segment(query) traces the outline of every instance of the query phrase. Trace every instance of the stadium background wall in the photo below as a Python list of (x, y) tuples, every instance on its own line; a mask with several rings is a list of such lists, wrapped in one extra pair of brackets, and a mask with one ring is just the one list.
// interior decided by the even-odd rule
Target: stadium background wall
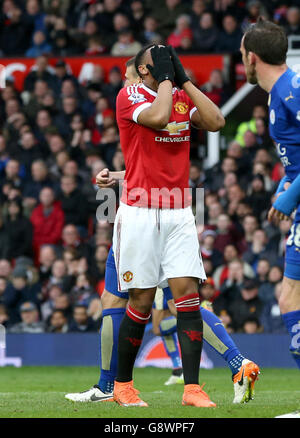
[[(125, 63), (130, 57), (118, 57), (106, 56), (102, 57), (64, 57), (64, 59), (74, 75), (79, 79), (79, 82), (84, 82), (89, 79), (92, 72), (92, 68), (94, 64), (101, 65), (105, 72), (106, 78), (109, 71), (113, 66), (118, 66), (124, 75), (126, 67)], [(229, 56), (215, 55), (184, 55), (179, 57), (186, 68), (190, 68), (193, 72), (199, 84), (206, 82), (209, 78), (210, 72), (215, 68), (223, 70), (227, 69), (229, 62)], [(18, 91), (22, 91), (25, 78), (35, 64), (35, 59), (31, 58), (0, 58), (0, 62), (6, 69), (5, 73), (6, 77), (12, 75), (15, 80), (15, 86)], [(54, 66), (58, 58), (49, 58), (49, 65)]]
[[(21, 357), (22, 365), (69, 366), (97, 366), (99, 353), (99, 335), (95, 333), (80, 334), (82, 333), (52, 334), (7, 334), (7, 342), (6, 357)], [(290, 341), (288, 335), (264, 334), (233, 334), (232, 337), (239, 347), (240, 351), (247, 357), (249, 357), (262, 367), (287, 368), (296, 368), (295, 364), (288, 351)], [(153, 335), (150, 324), (146, 332), (136, 363), (137, 366), (158, 366), (171, 368), (163, 348), (161, 338)], [(204, 352), (201, 365), (203, 368), (222, 367), (226, 366), (225, 362), (208, 346), (204, 344)]]

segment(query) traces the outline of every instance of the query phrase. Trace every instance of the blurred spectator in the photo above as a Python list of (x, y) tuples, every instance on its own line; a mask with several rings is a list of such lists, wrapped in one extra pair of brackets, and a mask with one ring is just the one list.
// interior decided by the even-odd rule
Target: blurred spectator
[(90, 272), (93, 277), (94, 278), (98, 281), (104, 278), (105, 272), (105, 267), (106, 261), (108, 254), (108, 249), (106, 245), (102, 244), (97, 246), (94, 257), (91, 264), (90, 268)]
[(273, 296), (265, 304), (261, 316), (260, 320), (264, 330), (264, 332), (269, 333), (286, 333), (286, 329), (283, 322), (278, 302), (281, 293), (282, 287), (282, 283), (280, 282), (275, 285)]
[(300, 8), (296, 6), (291, 6), (293, 7), (288, 8), (286, 16), (287, 25), (285, 26), (285, 30), (288, 36), (291, 35), (300, 35)]
[(20, 256), (32, 256), (32, 235), (33, 237), (32, 225), (29, 219), (23, 215), (23, 207), (21, 198), (16, 198), (9, 201), (7, 207), (7, 217), (5, 223), (5, 228), (9, 241), (9, 250), (7, 255), (9, 259), (14, 259)]
[(52, 245), (42, 245), (40, 249), (39, 256), (39, 277), (42, 284), (48, 280), (51, 274), (51, 272), (52, 266), (56, 258), (56, 254)]
[(215, 287), (213, 279), (209, 276), (204, 283), (200, 286), (200, 301), (204, 300), (213, 303), (220, 293)]
[(198, 27), (198, 25), (201, 15), (205, 12), (207, 7), (206, 2), (205, 0), (193, 0), (192, 2), (191, 11), (190, 9), (191, 23), (192, 29), (194, 29)]
[(242, 37), (242, 33), (235, 17), (231, 15), (225, 15), (222, 22), (222, 30), (219, 35), (216, 47), (216, 51), (220, 53), (235, 53), (239, 52)]
[(273, 142), (269, 134), (266, 120), (263, 118), (256, 118), (255, 120), (256, 134), (256, 142), (261, 146), (266, 148), (270, 148), (273, 146)]
[(235, 226), (231, 221), (229, 216), (226, 214), (222, 214), (218, 217), (215, 232), (216, 230), (216, 237), (215, 241), (214, 248), (218, 250), (222, 253), (226, 245), (233, 244), (233, 245), (238, 242), (239, 236)]
[(97, 296), (91, 283), (91, 281), (89, 277), (86, 273), (82, 273), (77, 276), (75, 286), (74, 285), (70, 292), (71, 301), (74, 303), (80, 303), (86, 305), (87, 307), (93, 298), (97, 297)]
[(4, 277), (5, 279), (9, 279), (11, 275), (12, 271), (12, 266), (10, 262), (6, 259), (0, 259), (0, 277)]
[(257, 268), (257, 278), (260, 284), (260, 288), (266, 284), (268, 280), (268, 276), (270, 269), (270, 264), (268, 259), (261, 258), (258, 263)]
[(39, 305), (40, 289), (40, 285), (37, 283), (31, 286), (28, 281), (27, 272), (26, 268), (21, 266), (16, 266), (12, 273), (11, 283), (8, 283), (4, 294), (8, 297), (3, 301), (9, 312), (10, 319), (10, 323), (15, 323), (19, 321), (19, 306), (25, 302), (29, 301), (35, 303), (33, 304)]
[(264, 105), (258, 104), (253, 107), (252, 113), (252, 117), (249, 121), (245, 122), (243, 122), (239, 125), (237, 129), (237, 133), (235, 137), (235, 139), (241, 146), (245, 146), (245, 142), (244, 137), (245, 132), (249, 130), (255, 133), (256, 133), (256, 119), (261, 118), (265, 119), (266, 117), (267, 119), (267, 111)]
[(8, 258), (10, 250), (10, 243), (8, 234), (5, 226), (4, 225), (4, 220), (2, 210), (0, 213), (0, 259), (7, 258)]
[(26, 10), (27, 16), (32, 23), (33, 23), (34, 31), (42, 31), (44, 32), (46, 30), (45, 21), (46, 14), (42, 11), (42, 9), (38, 0), (27, 0), (26, 5)]
[(243, 21), (242, 26), (243, 30), (249, 26), (251, 24), (256, 23), (259, 17), (264, 17), (266, 20), (268, 17), (268, 15), (263, 3), (264, 2), (262, 2), (258, 0), (251, 0), (246, 5), (247, 9), (247, 13), (246, 17)]
[(229, 244), (225, 246), (223, 255), (224, 257), (224, 264), (217, 266), (213, 274), (214, 283), (218, 289), (226, 282), (226, 288), (227, 286), (231, 287), (232, 283), (236, 282), (240, 283), (242, 281), (242, 277), (245, 276), (251, 278), (255, 277), (255, 273), (251, 267), (248, 263), (244, 262), (238, 258), (238, 252), (236, 246)]
[(160, 34), (158, 32), (158, 22), (156, 18), (152, 16), (146, 16), (144, 20), (144, 26), (142, 31), (141, 32), (140, 37), (142, 44), (147, 45), (152, 43), (153, 44), (161, 44), (162, 42), (162, 38)]
[(45, 162), (41, 159), (37, 159), (32, 162), (31, 169), (31, 180), (26, 183), (24, 189), (23, 193), (24, 205), (30, 210), (35, 207), (38, 201), (41, 190), (46, 187), (56, 188), (54, 183), (49, 177), (48, 169)]
[(265, 190), (264, 184), (264, 177), (260, 174), (255, 174), (252, 179), (250, 188), (247, 199), (253, 209), (254, 215), (260, 220), (264, 216), (266, 212), (271, 206), (271, 194)]
[(14, 159), (9, 159), (6, 164), (5, 169), (5, 174), (1, 182), (4, 188), (5, 184), (10, 183), (13, 187), (17, 188), (21, 187), (22, 183), (22, 179), (20, 175), (22, 174), (20, 165), (19, 161), (18, 161)]
[(107, 111), (110, 107), (111, 108), (115, 109), (115, 106), (116, 98), (123, 85), (122, 75), (119, 67), (115, 66), (110, 69), (108, 77), (108, 81), (103, 87), (103, 93), (104, 95), (107, 99), (108, 105), (106, 109)]
[(63, 293), (62, 289), (57, 285), (53, 284), (49, 289), (48, 292), (48, 296), (47, 300), (42, 303), (41, 308), (41, 313), (43, 321), (49, 320), (48, 319), (53, 312), (55, 308), (55, 302), (57, 298), (58, 297), (62, 295)]
[(93, 319), (96, 324), (96, 326), (100, 329), (102, 313), (102, 307), (101, 302), (99, 297), (95, 298), (94, 298), (90, 301), (88, 309), (88, 315)]
[(276, 256), (272, 250), (272, 242), (269, 242), (266, 232), (262, 229), (258, 229), (254, 231), (252, 243), (247, 251), (243, 255), (243, 259), (247, 262), (252, 266), (254, 270), (256, 270), (259, 259), (263, 258), (267, 258), (271, 263), (276, 261)]
[(21, 322), (15, 324), (10, 327), (8, 331), (12, 333), (41, 333), (45, 332), (45, 327), (43, 322), (39, 320), (39, 315), (38, 310), (36, 306), (33, 302), (24, 302), (20, 308)]
[(243, 324), (242, 331), (243, 332), (247, 334), (251, 334), (260, 333), (262, 329), (262, 328), (260, 325), (259, 319), (256, 317), (251, 316), (247, 318), (246, 319)]
[(119, 30), (117, 42), (113, 44), (111, 51), (111, 55), (116, 56), (133, 56), (137, 54), (142, 47), (141, 43), (135, 40), (134, 37), (133, 32), (132, 30), (128, 28), (129, 29), (124, 29), (120, 31)]
[(179, 16), (185, 14), (189, 12), (189, 9), (186, 3), (181, 0), (166, 0), (163, 2), (158, 2), (151, 5), (153, 9), (152, 13), (159, 22), (159, 32), (163, 38), (167, 38), (170, 34), (174, 28), (174, 24)]
[(18, 319), (16, 308), (18, 304), (18, 297), (16, 293), (10, 293), (10, 291), (7, 287), (8, 283), (8, 279), (1, 274), (0, 279), (0, 306), (3, 306), (2, 309), (4, 308), (3, 313), (1, 319), (5, 320), (6, 326), (17, 321)]
[(67, 267), (65, 262), (61, 259), (56, 259), (53, 263), (51, 267), (51, 272), (47, 285), (48, 292), (52, 285), (56, 285), (63, 290), (65, 290), (65, 283), (67, 275)]
[(95, 324), (95, 322), (90, 316), (89, 318), (87, 308), (85, 305), (81, 304), (76, 304), (74, 307), (73, 316), (73, 320), (70, 322), (68, 331), (71, 332), (93, 332), (97, 331), (97, 328)]
[(2, 2), (0, 16), (0, 46), (2, 53), (6, 56), (22, 56), (29, 47), (31, 37), (33, 29), (33, 25), (18, 6), (17, 1), (7, 0)]
[(148, 12), (145, 8), (144, 2), (141, 0), (133, 0), (130, 5), (130, 15), (132, 19), (133, 27), (134, 28), (136, 32), (140, 33), (143, 27), (143, 22)]
[(46, 82), (51, 90), (55, 90), (57, 86), (57, 81), (53, 70), (48, 63), (48, 59), (46, 55), (42, 54), (42, 55), (38, 56), (36, 60), (35, 64), (29, 73), (26, 77), (24, 83), (24, 88), (26, 91), (33, 92), (35, 83), (37, 80), (42, 80)]
[(214, 23), (213, 16), (210, 12), (206, 12), (201, 15), (199, 22), (199, 27), (195, 28), (194, 33), (194, 43), (196, 50), (202, 53), (210, 53), (215, 51), (218, 38), (219, 32), (217, 28)]
[(62, 97), (62, 109), (59, 113), (55, 118), (55, 123), (58, 130), (60, 134), (64, 137), (68, 137), (72, 134), (71, 126), (71, 122), (74, 115), (78, 110), (79, 106), (78, 99), (73, 95), (69, 95), (71, 96)]
[(240, 294), (236, 296), (226, 309), (231, 318), (231, 322), (232, 326), (235, 331), (241, 331), (245, 328), (244, 325), (246, 321), (253, 317), (259, 319), (261, 315), (263, 308), (263, 303), (258, 296), (258, 282), (253, 279), (245, 279), (241, 286), (241, 290)]
[(226, 84), (223, 78), (222, 72), (218, 69), (214, 69), (210, 74), (209, 81), (204, 84), (201, 89), (207, 97), (213, 101), (216, 105), (221, 107), (229, 98), (232, 94), (230, 87)]
[(191, 20), (189, 15), (185, 14), (186, 15), (180, 15), (176, 20), (176, 26), (174, 30), (169, 36), (167, 40), (167, 45), (171, 45), (172, 46), (176, 49), (181, 46), (182, 39), (184, 38), (188, 38), (192, 41), (193, 35), (192, 31), (190, 27), (191, 23)]
[(58, 310), (58, 309), (53, 311), (50, 318), (50, 323), (48, 328), (48, 332), (55, 333), (64, 333), (68, 332), (68, 321), (63, 310)]
[(194, 206), (196, 203), (196, 189), (202, 187), (203, 184), (205, 180), (205, 175), (199, 162), (192, 162), (190, 163), (189, 182), (189, 186), (192, 192), (193, 204)]
[(37, 159), (42, 159), (42, 152), (40, 147), (37, 142), (33, 132), (29, 131), (22, 134), (17, 146), (15, 148), (11, 148), (11, 156), (16, 159), (24, 165), (27, 172), (30, 172), (30, 168), (33, 161)]
[(64, 250), (69, 249), (75, 249), (79, 257), (84, 257), (89, 258), (89, 252), (88, 247), (86, 243), (81, 240), (80, 234), (77, 227), (73, 224), (69, 223), (70, 224), (65, 225), (62, 231), (62, 243), (60, 248)]
[(274, 296), (275, 289), (277, 284), (280, 283), (283, 277), (283, 271), (280, 266), (274, 265), (268, 271), (266, 281), (262, 284), (260, 285), (259, 290), (259, 296), (264, 303), (268, 303), (273, 300)]
[[(71, 40), (69, 35), (67, 31), (65, 30), (57, 30), (53, 38), (52, 52), (54, 56), (58, 56), (62, 57), (71, 56), (77, 54), (81, 51), (80, 48), (76, 48), (76, 47)], [(89, 42), (92, 38), (94, 37), (90, 37)]]
[(39, 198), (40, 204), (36, 207), (34, 209), (31, 215), (30, 219), (33, 226), (33, 247), (37, 258), (38, 256), (40, 247), (45, 244), (57, 244), (60, 240), (65, 219), (63, 211), (59, 202), (55, 200), (53, 189), (46, 187), (41, 190)]
[(26, 56), (29, 57), (33, 57), (35, 58), (41, 55), (47, 54), (51, 53), (52, 49), (52, 47), (47, 41), (45, 33), (42, 31), (38, 30), (34, 33), (33, 38), (33, 44), (26, 52)]
[(73, 176), (62, 176), (61, 181), (61, 191), (57, 199), (61, 202), (61, 207), (64, 213), (65, 220), (65, 224), (73, 224), (82, 228), (86, 230), (87, 224), (87, 203), (85, 197), (81, 192), (78, 187), (76, 180)]
[(212, 261), (214, 268), (216, 268), (220, 265), (221, 265), (223, 258), (222, 252), (215, 248), (216, 232), (208, 229), (208, 230), (203, 231), (202, 235), (201, 236), (201, 255), (203, 259), (209, 259)]

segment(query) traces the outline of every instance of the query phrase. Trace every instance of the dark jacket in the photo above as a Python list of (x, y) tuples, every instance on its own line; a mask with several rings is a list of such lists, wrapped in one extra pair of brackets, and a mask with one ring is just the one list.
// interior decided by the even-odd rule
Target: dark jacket
[(76, 189), (68, 196), (61, 192), (58, 197), (58, 199), (61, 203), (62, 208), (64, 212), (65, 218), (65, 224), (72, 224), (86, 227), (87, 225), (88, 211), (88, 207), (86, 199), (79, 189)]
[(9, 239), (9, 245), (8, 258), (11, 259), (16, 258), (20, 256), (25, 256), (32, 257), (32, 240), (33, 234), (32, 225), (29, 219), (25, 217), (21, 216), (15, 220), (8, 219), (5, 224), (6, 231)]

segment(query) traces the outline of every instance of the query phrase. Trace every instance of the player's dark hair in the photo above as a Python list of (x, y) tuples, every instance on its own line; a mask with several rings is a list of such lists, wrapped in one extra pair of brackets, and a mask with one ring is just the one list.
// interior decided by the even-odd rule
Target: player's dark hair
[(259, 56), (262, 61), (271, 65), (280, 65), (285, 64), (288, 47), (288, 42), (286, 34), (283, 28), (269, 21), (259, 18), (257, 22), (248, 28), (245, 33), (243, 42), (246, 53), (252, 52)]
[(127, 61), (125, 65), (126, 65), (126, 67), (136, 66), (135, 65), (135, 57), (133, 57), (128, 60)]
[(143, 63), (143, 58), (145, 53), (150, 47), (154, 47), (156, 45), (154, 44), (149, 44), (144, 47), (136, 54), (135, 59), (135, 68), (137, 73), (141, 78), (142, 76), (139, 71), (138, 67)]

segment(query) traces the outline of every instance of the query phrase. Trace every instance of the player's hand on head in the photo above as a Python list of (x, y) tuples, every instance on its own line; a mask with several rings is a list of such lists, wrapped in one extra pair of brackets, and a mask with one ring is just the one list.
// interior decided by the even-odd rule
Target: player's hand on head
[(186, 82), (190, 80), (186, 73), (182, 64), (175, 50), (170, 44), (167, 48), (168, 48), (170, 54), (174, 69), (175, 75), (174, 80), (176, 85), (180, 88), (182, 88), (183, 84)]
[(151, 50), (151, 54), (153, 65), (147, 64), (148, 69), (154, 78), (159, 83), (160, 83), (166, 80), (174, 81), (175, 74), (173, 65), (168, 48), (164, 46), (154, 46)]
[(110, 174), (109, 169), (105, 168), (106, 169), (103, 169), (97, 174), (96, 179), (96, 183), (99, 188), (107, 188), (112, 187), (116, 184), (116, 180), (110, 177)]

